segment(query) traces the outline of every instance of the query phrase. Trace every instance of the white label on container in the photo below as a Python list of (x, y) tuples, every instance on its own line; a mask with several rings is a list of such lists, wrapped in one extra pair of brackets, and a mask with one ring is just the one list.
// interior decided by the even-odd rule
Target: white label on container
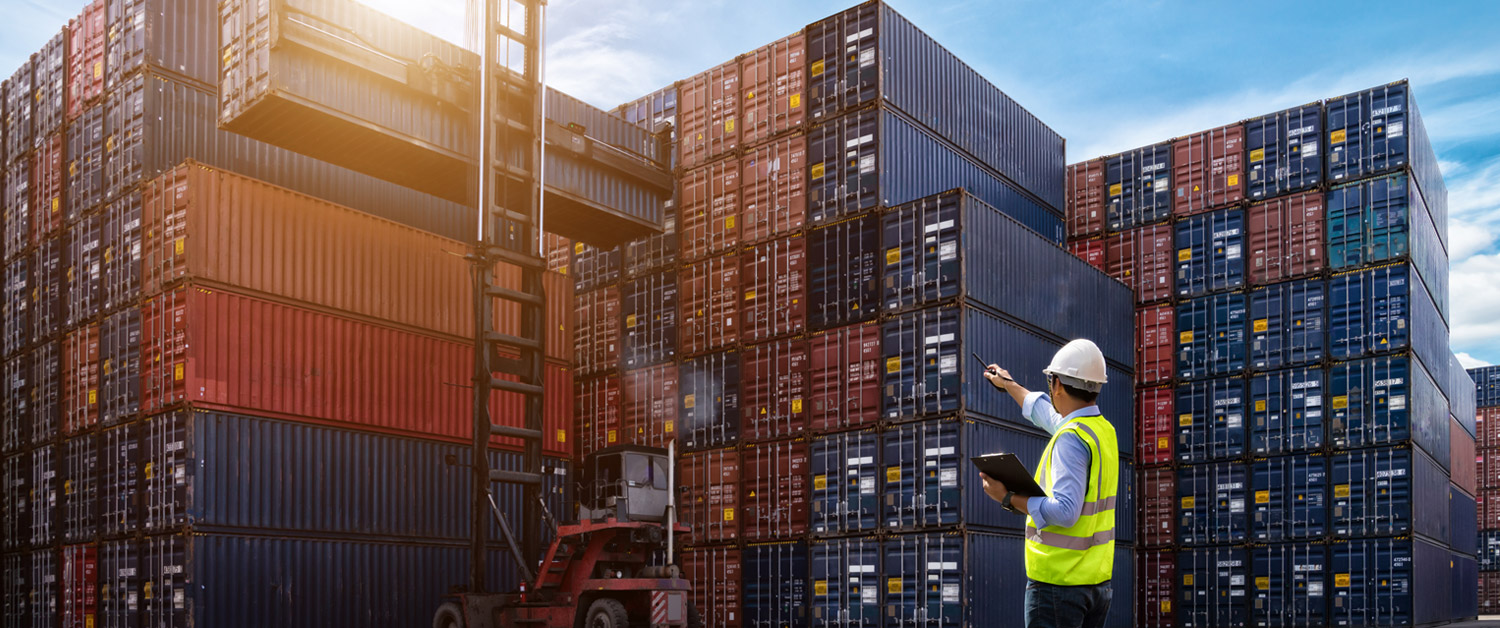
[(1241, 257), (1241, 245), (1231, 245), (1226, 248), (1226, 255), (1227, 259), (1237, 259)]
[(924, 457), (934, 457), (942, 455), (942, 447), (929, 447), (924, 450)]
[(859, 490), (860, 494), (869, 495), (875, 494), (875, 477), (864, 477), (859, 479)]
[(940, 486), (957, 486), (958, 482), (958, 474), (956, 469), (950, 468), (941, 470), (939, 478), (940, 482)]
[(179, 588), (173, 591), (173, 604), (176, 609), (182, 609), (185, 605), (185, 591)]
[(950, 355), (946, 356), (942, 356), (939, 361), (940, 373), (946, 374), (949, 373), (953, 373), (957, 372), (958, 360), (957, 356)]
[(1230, 593), (1230, 597), (1242, 597), (1245, 595), (1245, 591), (1242, 589), (1232, 589)]
[(1240, 427), (1242, 423), (1242, 415), (1237, 413), (1227, 415), (1226, 420), (1227, 427), (1232, 428)]
[(941, 341), (942, 337), (941, 335), (925, 336), (924, 339), (924, 344), (933, 344), (937, 343)]
[(173, 441), (175, 442), (168, 443), (165, 448), (166, 452), (174, 452), (180, 450), (184, 448), (184, 441)]
[(960, 586), (957, 584), (944, 584), (942, 587), (942, 601), (945, 603), (956, 603), (960, 601)]
[(866, 465), (871, 465), (874, 463), (873, 456), (865, 456), (860, 458), (859, 459), (859, 464)]
[(1309, 596), (1321, 596), (1323, 593), (1323, 586), (1322, 582), (1316, 581), (1308, 582), (1307, 589)]
[(1387, 128), (1387, 138), (1394, 138), (1401, 137), (1404, 133), (1404, 122), (1391, 122)]
[(132, 592), (127, 593), (126, 598), (127, 608), (132, 611), (136, 610), (137, 606), (137, 595), (134, 591), (130, 591)]
[(873, 566), (853, 564), (849, 566), (848, 573), (855, 574), (873, 572)]
[(1303, 157), (1312, 157), (1318, 155), (1319, 147), (1319, 142), (1314, 140), (1315, 141), (1305, 141), (1302, 145), (1302, 149), (1299, 154)]
[(1230, 501), (1230, 512), (1243, 512), (1245, 507), (1245, 501), (1242, 499), (1235, 499)]
[(1389, 402), (1389, 408), (1392, 410), (1404, 410), (1406, 407), (1406, 397), (1403, 395), (1395, 395), (1390, 397)]
[(1243, 586), (1245, 583), (1245, 577), (1242, 575), (1231, 575), (1230, 580), (1231, 586)]
[(878, 603), (877, 598), (879, 588), (871, 586), (872, 587), (865, 587), (861, 589), (861, 602), (864, 604), (874, 604)]
[(953, 342), (956, 338), (955, 334), (951, 333), (941, 334), (939, 338), (943, 342)]
[(163, 573), (165, 574), (174, 575), (181, 574), (183, 570), (182, 565), (169, 565), (163, 568)]
[(940, 261), (956, 259), (957, 255), (957, 242), (945, 242), (939, 245), (939, 257)]
[(1306, 413), (1306, 417), (1309, 419), (1322, 418), (1322, 410), (1308, 410)]
[(1307, 396), (1305, 401), (1308, 406), (1314, 406), (1321, 405), (1321, 395), (1311, 395)]
[(118, 575), (122, 577), (132, 577), (136, 575), (136, 568), (122, 568), (118, 570)]
[(867, 155), (861, 157), (859, 160), (859, 168), (861, 174), (867, 174), (873, 172), (876, 166), (876, 159), (874, 155)]
[(929, 561), (927, 564), (927, 569), (931, 571), (943, 570), (943, 563), (940, 561)]
[(859, 63), (861, 67), (867, 67), (874, 64), (876, 59), (875, 49), (869, 48), (860, 52), (859, 57)]

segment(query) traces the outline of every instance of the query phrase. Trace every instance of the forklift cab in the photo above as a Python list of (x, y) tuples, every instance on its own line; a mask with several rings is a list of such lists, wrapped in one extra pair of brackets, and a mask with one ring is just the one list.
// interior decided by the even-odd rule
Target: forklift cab
[(599, 450), (586, 456), (580, 478), (579, 503), (579, 521), (587, 521), (614, 518), (619, 521), (666, 522), (671, 493), (669, 472), (672, 462), (667, 451), (662, 449), (635, 445), (620, 445)]

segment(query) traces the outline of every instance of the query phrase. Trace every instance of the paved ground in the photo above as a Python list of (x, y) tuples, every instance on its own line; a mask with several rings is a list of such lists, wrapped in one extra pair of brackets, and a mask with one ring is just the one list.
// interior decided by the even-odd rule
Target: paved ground
[(1480, 616), (1477, 621), (1472, 621), (1447, 624), (1448, 628), (1500, 628), (1500, 615), (1495, 615), (1491, 616)]

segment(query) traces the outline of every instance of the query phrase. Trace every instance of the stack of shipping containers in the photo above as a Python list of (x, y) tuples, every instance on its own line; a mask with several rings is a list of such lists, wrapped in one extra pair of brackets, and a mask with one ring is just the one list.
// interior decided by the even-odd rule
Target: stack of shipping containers
[[(1478, 487), (1477, 498), (1477, 537), (1476, 542), (1480, 574), (1477, 589), (1480, 613), (1490, 615), (1500, 613), (1500, 366), (1488, 366), (1469, 370), (1468, 374), (1474, 383), (1474, 401), (1468, 409), (1475, 415), (1476, 445), (1474, 472)], [(1459, 528), (1455, 524), (1455, 536)]]
[(1474, 448), (1474, 424), (1460, 409), (1469, 386), (1447, 345), (1446, 192), (1407, 82), (1400, 82), (1252, 119), (1068, 167), (1069, 249), (1134, 288), (1137, 304), (1138, 483), (1142, 528), (1139, 570), (1141, 626), (1414, 625), (1474, 616), (1475, 547), (1465, 531), (1474, 508), (1475, 484), (1464, 461)]

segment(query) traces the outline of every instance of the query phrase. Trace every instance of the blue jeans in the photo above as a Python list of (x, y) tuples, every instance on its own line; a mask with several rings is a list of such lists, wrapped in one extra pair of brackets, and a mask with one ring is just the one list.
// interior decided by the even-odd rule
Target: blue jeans
[(1029, 580), (1025, 592), (1025, 628), (1102, 628), (1105, 623), (1112, 597), (1112, 588), (1110, 582), (1086, 586), (1061, 586)]

